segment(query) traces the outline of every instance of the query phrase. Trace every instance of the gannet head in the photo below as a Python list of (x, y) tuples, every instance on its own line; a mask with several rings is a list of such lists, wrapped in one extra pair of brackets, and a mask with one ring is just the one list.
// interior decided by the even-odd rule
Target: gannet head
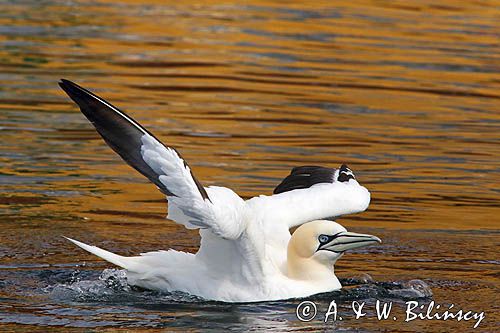
[(342, 226), (335, 222), (323, 220), (317, 220), (302, 225), (296, 229), (291, 238), (288, 245), (287, 269), (287, 275), (291, 278), (305, 280), (315, 280), (328, 278), (332, 278), (333, 272), (333, 266), (338, 259), (348, 250), (362, 247), (376, 243), (382, 243), (378, 237), (372, 235), (349, 232)]

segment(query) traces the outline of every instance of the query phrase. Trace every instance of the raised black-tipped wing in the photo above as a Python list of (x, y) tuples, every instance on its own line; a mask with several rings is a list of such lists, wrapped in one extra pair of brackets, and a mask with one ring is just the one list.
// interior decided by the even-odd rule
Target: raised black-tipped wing
[[(161, 176), (166, 174), (160, 168), (153, 169), (151, 165), (146, 162), (144, 158), (144, 138), (147, 136), (156, 143), (165, 147), (162, 143), (149, 132), (129, 116), (108, 102), (80, 86), (68, 80), (62, 79), (59, 83), (60, 87), (67, 93), (72, 100), (78, 104), (82, 112), (95, 127), (98, 132), (109, 146), (123, 158), (127, 163), (145, 176), (159, 188), (165, 195), (178, 195), (159, 180)], [(203, 187), (191, 172), (192, 177), (203, 199), (208, 199), (208, 195)], [(173, 148), (168, 148), (172, 150), (182, 159), (179, 153)]]
[(168, 217), (190, 229), (209, 229), (215, 234), (227, 239), (237, 238), (244, 231), (246, 222), (245, 203), (238, 195), (228, 188), (218, 187), (203, 188), (193, 175), (188, 165), (175, 149), (164, 145), (150, 133), (130, 117), (103, 99), (76, 84), (66, 80), (62, 80), (59, 84), (64, 91), (79, 105), (82, 112), (91, 122), (108, 145), (115, 151), (130, 165), (144, 175), (160, 188), (162, 192), (166, 194), (169, 203), (168, 212)]
[(316, 166), (302, 166), (293, 168), (290, 174), (274, 189), (273, 193), (277, 194), (298, 189), (306, 189), (316, 184), (325, 183), (332, 183), (335, 181), (344, 182), (350, 179), (355, 179), (353, 172), (344, 164), (338, 169)]

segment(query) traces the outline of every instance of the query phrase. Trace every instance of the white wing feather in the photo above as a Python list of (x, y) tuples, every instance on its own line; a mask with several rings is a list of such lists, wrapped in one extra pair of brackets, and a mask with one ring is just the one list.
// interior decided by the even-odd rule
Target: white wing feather
[(287, 228), (291, 228), (313, 220), (333, 218), (338, 216), (360, 212), (366, 210), (370, 202), (370, 193), (366, 188), (362, 186), (354, 179), (351, 179), (347, 182), (321, 183), (305, 189), (298, 189), (269, 196), (261, 196), (250, 199), (247, 203), (254, 213), (260, 216), (265, 225), (270, 226), (274, 224), (285, 224)]
[(206, 188), (209, 199), (203, 198), (193, 178), (189, 167), (174, 149), (164, 146), (151, 136), (146, 133), (141, 139), (142, 143), (141, 154), (145, 162), (159, 175), (159, 179), (174, 195), (167, 196), (169, 207), (168, 218), (173, 220), (189, 229), (194, 229), (198, 228), (205, 229), (209, 228), (215, 234), (223, 238), (230, 239), (237, 239), (245, 229), (246, 218), (245, 209), (245, 203), (238, 195), (228, 188), (220, 187), (210, 187)]

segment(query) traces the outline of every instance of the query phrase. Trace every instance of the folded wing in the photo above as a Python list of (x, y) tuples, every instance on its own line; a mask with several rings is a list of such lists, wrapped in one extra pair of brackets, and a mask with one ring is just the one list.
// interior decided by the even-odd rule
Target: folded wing
[(233, 239), (238, 237), (245, 228), (244, 210), (245, 206), (244, 201), (235, 193), (228, 188), (214, 187), (205, 189), (195, 177), (190, 168), (178, 152), (173, 148), (164, 145), (149, 132), (129, 116), (98, 96), (70, 81), (62, 79), (59, 84), (72, 100), (78, 104), (82, 112), (95, 127), (106, 143), (130, 165), (149, 179), (166, 195), (169, 202), (169, 213), (168, 217), (191, 229), (196, 228), (209, 229), (215, 234), (224, 238)]

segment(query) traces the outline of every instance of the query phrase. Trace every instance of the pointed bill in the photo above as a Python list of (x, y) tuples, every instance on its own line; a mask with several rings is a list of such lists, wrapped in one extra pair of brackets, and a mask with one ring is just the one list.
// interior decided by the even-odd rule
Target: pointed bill
[(340, 253), (345, 251), (363, 247), (383, 242), (378, 237), (371, 235), (367, 234), (363, 234), (351, 232), (342, 232), (336, 236), (333, 240), (328, 243), (321, 245), (319, 249), (322, 250), (326, 250)]

